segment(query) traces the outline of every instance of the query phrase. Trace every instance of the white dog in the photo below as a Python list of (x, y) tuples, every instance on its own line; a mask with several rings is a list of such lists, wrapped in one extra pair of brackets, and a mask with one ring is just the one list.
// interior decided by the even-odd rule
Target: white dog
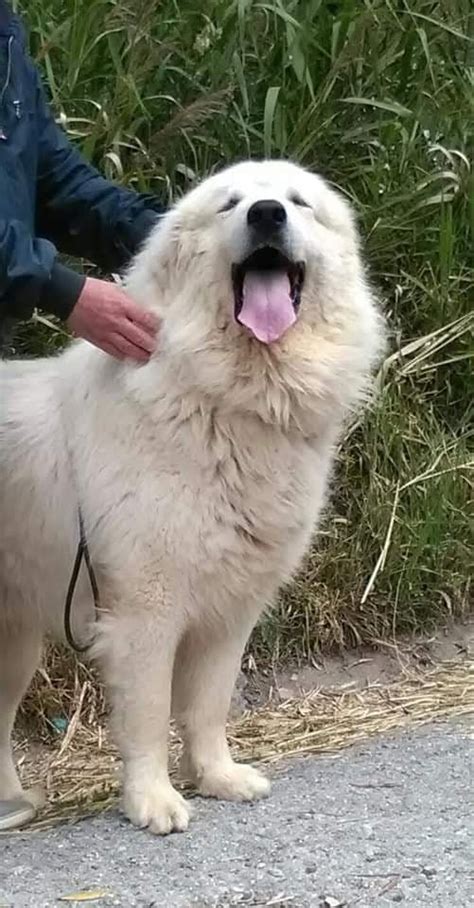
[[(0, 370), (0, 799), (21, 793), (10, 750), (10, 737), (16, 710), (37, 665), (44, 634), (61, 638), (65, 595), (78, 542), (78, 504), (82, 510), (102, 603), (90, 655), (98, 660), (111, 698), (114, 730), (124, 763), (124, 809), (132, 822), (160, 834), (188, 827), (189, 807), (168, 780), (167, 737), (171, 711), (179, 724), (184, 741), (184, 773), (203, 795), (246, 801), (268, 795), (269, 783), (255, 768), (233, 762), (226, 739), (226, 718), (241, 655), (252, 628), (281, 585), (291, 578), (310, 542), (324, 498), (334, 448), (347, 412), (364, 398), (370, 374), (382, 348), (383, 324), (364, 278), (355, 226), (348, 204), (320, 178), (286, 162), (241, 163), (206, 180), (177, 204), (157, 227), (130, 269), (125, 286), (134, 298), (157, 313), (162, 323), (158, 350), (146, 367), (118, 362), (81, 341), (57, 357), (39, 361), (3, 363)], [(82, 575), (74, 598), (75, 637), (86, 640), (94, 613), (87, 576)]]

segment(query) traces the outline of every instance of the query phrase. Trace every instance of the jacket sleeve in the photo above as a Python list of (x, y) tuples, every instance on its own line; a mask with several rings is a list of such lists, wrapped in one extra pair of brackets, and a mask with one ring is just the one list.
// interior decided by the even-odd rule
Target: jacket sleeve
[(43, 307), (65, 319), (70, 312), (81, 292), (85, 277), (57, 262), (57, 253), (52, 243), (45, 239), (33, 237), (24, 223), (18, 220), (5, 220), (0, 218), (0, 322), (8, 318), (29, 319), (35, 307)]
[(88, 163), (71, 143), (62, 129), (56, 124), (48, 105), (37, 73), (37, 106), (40, 138), (37, 195), (37, 233), (53, 242), (61, 252), (89, 259), (105, 271), (119, 271), (137, 250), (163, 211), (163, 207), (154, 196), (139, 194), (121, 187), (103, 178), (97, 170)]

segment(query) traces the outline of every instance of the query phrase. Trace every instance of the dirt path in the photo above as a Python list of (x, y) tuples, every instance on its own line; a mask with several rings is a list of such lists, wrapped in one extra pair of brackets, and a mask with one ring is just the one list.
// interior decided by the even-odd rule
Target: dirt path
[(194, 821), (188, 833), (159, 840), (133, 829), (114, 812), (73, 826), (0, 838), (0, 905), (15, 908), (44, 908), (80, 902), (60, 902), (57, 898), (81, 890), (98, 889), (109, 893), (90, 905), (150, 908), (175, 908), (273, 905), (306, 908), (346, 906), (364, 908), (387, 908), (394, 905), (469, 908), (474, 904), (474, 719), (457, 720), (379, 739), (348, 750), (335, 757), (313, 757), (277, 767), (271, 800), (252, 806), (232, 805), (196, 800)]

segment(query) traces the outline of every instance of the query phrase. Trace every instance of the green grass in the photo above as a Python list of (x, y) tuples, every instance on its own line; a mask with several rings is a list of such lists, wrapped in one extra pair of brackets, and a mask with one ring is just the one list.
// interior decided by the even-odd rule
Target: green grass
[[(333, 480), (333, 501), (315, 549), (299, 581), (283, 595), (279, 609), (262, 624), (255, 638), (256, 651), (307, 656), (320, 647), (370, 640), (427, 627), (467, 610), (473, 557), (472, 500), (473, 303), (474, 187), (472, 160), (474, 129), (474, 17), (470, 0), (333, 0), (262, 0), (162, 0), (31, 0), (24, 4), (33, 51), (44, 70), (57, 112), (87, 155), (113, 179), (174, 198), (215, 167), (249, 155), (286, 155), (322, 172), (352, 198), (360, 217), (371, 278), (382, 294), (392, 331), (392, 352), (380, 376), (380, 395), (369, 416), (349, 434)], [(18, 347), (30, 353), (52, 348), (58, 340), (46, 325), (23, 329)]]

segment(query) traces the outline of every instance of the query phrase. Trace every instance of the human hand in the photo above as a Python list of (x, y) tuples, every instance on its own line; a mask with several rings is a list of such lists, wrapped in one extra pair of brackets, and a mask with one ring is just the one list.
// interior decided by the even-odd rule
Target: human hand
[(119, 359), (131, 358), (141, 363), (147, 362), (156, 345), (156, 333), (158, 329), (158, 319), (151, 313), (135, 303), (131, 299), (119, 286), (114, 283), (93, 278), (87, 278), (81, 293), (67, 322), (68, 326), (75, 336), (83, 338), (107, 353)]

